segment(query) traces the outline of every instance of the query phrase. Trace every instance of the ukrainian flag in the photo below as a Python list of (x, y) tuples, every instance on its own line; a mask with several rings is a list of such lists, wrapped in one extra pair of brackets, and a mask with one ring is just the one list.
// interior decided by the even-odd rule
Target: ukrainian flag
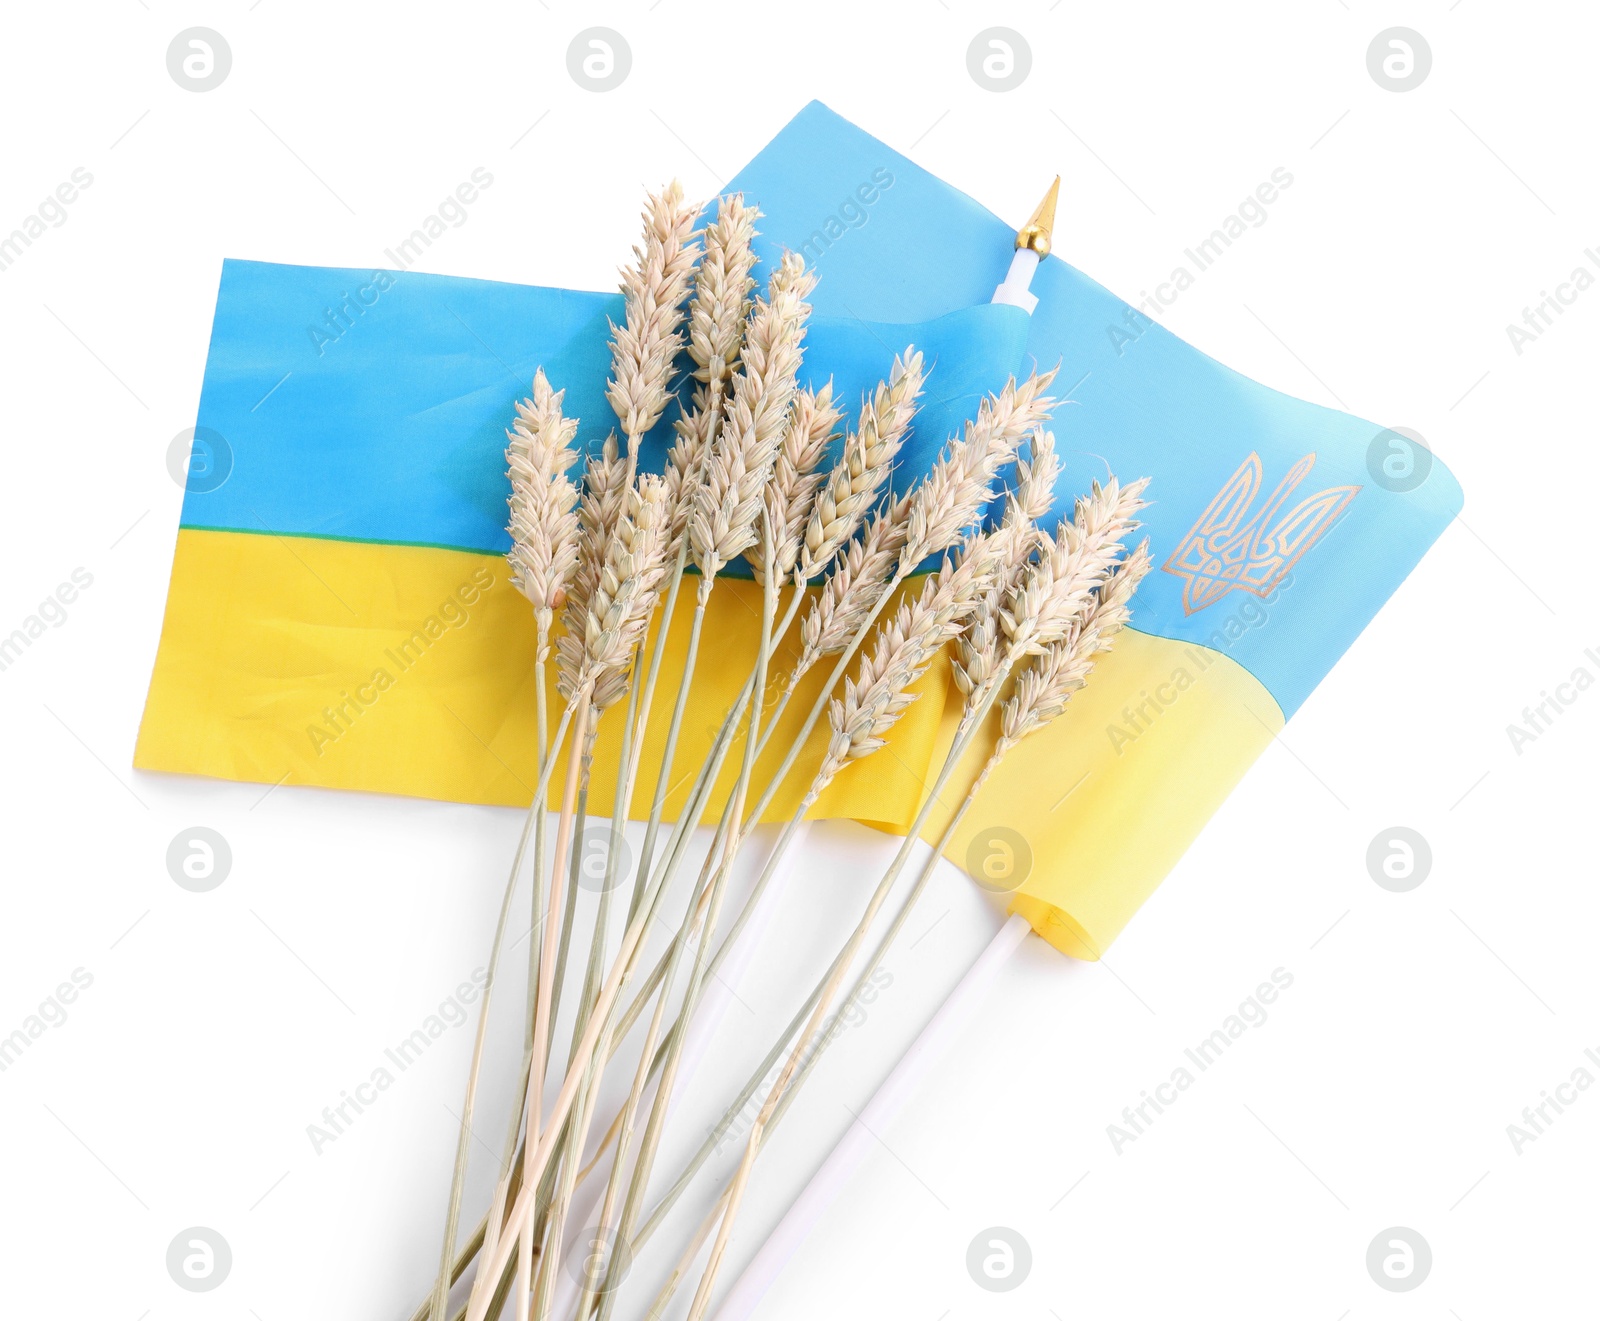
[[(1207, 358), (1053, 255), (1037, 271), (1035, 314), (987, 303), (1011, 257), (1012, 227), (815, 102), (729, 184), (762, 209), (759, 275), (785, 247), (805, 252), (819, 273), (804, 376), (852, 407), (909, 343), (926, 354), (930, 385), (895, 482), (903, 490), (1007, 375), (1060, 364), (1055, 432), (1065, 462), (1058, 513), (1095, 478), (1151, 476), (1146, 526), (1156, 563), (1138, 595), (1131, 625), (1062, 718), (1005, 760), (950, 846), (953, 860), (997, 859), (988, 875), (1048, 940), (1077, 957), (1099, 957), (1258, 755), (1460, 509), (1461, 490), (1441, 462), (1397, 432), (1263, 388)], [(509, 805), (528, 803), (535, 771), (531, 614), (506, 575), (504, 428), (542, 365), (592, 448), (606, 433), (607, 317), (619, 315), (619, 297), (412, 273), (227, 262), (223, 271), (162, 637), (134, 763), (141, 768)], [(883, 753), (837, 780), (816, 811), (904, 832), (949, 742), (960, 701), (938, 669)], [(738, 575), (714, 592), (706, 636), (715, 641), (696, 678), (668, 811), (674, 811), (754, 656), (758, 595)], [(590, 807), (608, 813), (618, 720), (603, 725)], [(657, 764), (666, 711), (658, 708), (644, 752), (647, 775)], [(668, 666), (683, 655), (687, 610), (669, 635)], [(648, 439), (641, 463), (660, 468), (666, 428)], [(786, 816), (799, 796), (794, 785), (772, 810)]]

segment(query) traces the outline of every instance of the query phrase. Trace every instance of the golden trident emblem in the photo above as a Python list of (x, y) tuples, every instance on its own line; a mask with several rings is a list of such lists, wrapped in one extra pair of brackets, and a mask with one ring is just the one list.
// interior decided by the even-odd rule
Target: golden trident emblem
[(1236, 589), (1264, 597), (1269, 595), (1305, 552), (1321, 538), (1361, 488), (1357, 485), (1332, 487), (1307, 497), (1274, 523), (1281, 507), (1315, 466), (1315, 452), (1299, 459), (1257, 512), (1249, 513), (1264, 480), (1260, 455), (1252, 452), (1223, 486), (1162, 567), (1164, 571), (1186, 579), (1181, 599), (1186, 615), (1205, 609)]

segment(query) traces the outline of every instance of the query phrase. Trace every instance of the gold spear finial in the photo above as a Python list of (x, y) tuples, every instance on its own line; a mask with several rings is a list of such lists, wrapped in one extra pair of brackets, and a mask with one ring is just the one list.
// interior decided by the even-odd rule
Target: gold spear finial
[(1017, 233), (1015, 244), (1017, 249), (1031, 248), (1042, 258), (1049, 254), (1060, 183), (1059, 174), (1054, 180), (1045, 196), (1026, 223)]

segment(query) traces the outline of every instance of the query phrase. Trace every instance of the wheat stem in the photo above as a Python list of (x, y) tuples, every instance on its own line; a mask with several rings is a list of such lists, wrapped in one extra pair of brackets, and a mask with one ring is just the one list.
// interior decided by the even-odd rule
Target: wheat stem
[[(714, 872), (700, 927), (704, 934), (698, 943), (689, 978), (671, 1036), (629, 1188), (615, 1232), (617, 1241), (627, 1241), (640, 1210), (663, 1131), (690, 1020), (698, 1003), (707, 968), (707, 958), (737, 846), (735, 833), (730, 829)], [(760, 639), (752, 692), (765, 692), (780, 582), (774, 571), (777, 535), (770, 506), (766, 510), (763, 604)], [(762, 703), (752, 701), (741, 771), (731, 798), (731, 822), (740, 822), (754, 766), (762, 720)], [(600, 1308), (601, 1321), (607, 1321), (617, 1298), (616, 1281), (607, 1291)], [(628, 1104), (636, 1111), (647, 1072), (641, 1070)], [(617, 1182), (625, 1160), (625, 1149), (620, 1143), (613, 1167), (613, 1184)], [(688, 947), (687, 930), (675, 945), (674, 964)], [(642, 1048), (641, 1063), (653, 1058), (655, 1041), (651, 1039)], [(674, 976), (670, 965), (660, 996), (664, 1003)], [(616, 1271), (619, 1258), (613, 1255), (607, 1279)], [(601, 1222), (602, 1238), (611, 1228), (603, 1214)], [(632, 1119), (624, 1119), (623, 1134), (628, 1134)], [(577, 1315), (587, 1315), (582, 1305)]]
[[(486, 1040), (490, 1002), (512, 898), (535, 820), (542, 813), (544, 797), (555, 762), (554, 758), (546, 757), (522, 828), (492, 941), (480, 1008), (449, 1196), (440, 1265), (428, 1311), (430, 1319), (444, 1316), (456, 1253), (456, 1242), (466, 1171), (470, 1149), (471, 1127)], [(557, 746), (573, 715), (570, 703), (558, 724)]]
[[(736, 718), (729, 718), (703, 770), (706, 775), (691, 809), (674, 824), (673, 836), (659, 870), (653, 875), (640, 911), (625, 932), (577, 1053), (586, 1059), (602, 1036), (614, 1029), (614, 1011), (635, 970), (645, 931), (654, 919), (669, 877), (676, 872), (688, 839), (697, 826), (731, 742), (731, 732)], [(508, 1233), (519, 1230), (524, 1217), (533, 1213), (533, 1181), (541, 1178), (556, 1144), (552, 1129), (566, 1121), (582, 1077), (571, 1069), (552, 1105), (549, 1124), (529, 1145), (524, 1156), (523, 1185), (507, 1213), (501, 1219)], [(513, 1251), (491, 1233), (479, 1255), (479, 1267), (467, 1312), (468, 1321), (482, 1321), (487, 1312), (489, 1281), (499, 1279), (507, 1269)], [(748, 683), (739, 701), (740, 707), (751, 698)], [(491, 1214), (491, 1229), (497, 1216)]]
[[(555, 924), (547, 923), (543, 933), (544, 949), (541, 958), (541, 975), (537, 995), (535, 1029), (525, 1123), (526, 1131), (533, 1137), (540, 1136), (541, 1102), (554, 990), (558, 935)], [(588, 697), (593, 688), (584, 688), (579, 695), (579, 714), (571, 736), (568, 767), (552, 857), (554, 862), (547, 911), (553, 912), (562, 895), (565, 879), (563, 863), (569, 851), (577, 794), (582, 779), (581, 768), (593, 707)]]
[[(1039, 650), (1021, 639), (1020, 627), (982, 690), (974, 693), (940, 772), (856, 929), (838, 954), (804, 1029), (794, 1041), (783, 1070), (759, 1112), (724, 1203), (717, 1236), (687, 1321), (699, 1321), (706, 1309), (754, 1163), (768, 1129), (785, 1098), (803, 1058), (883, 902), (902, 871), (935, 803), (998, 699), (1013, 667), (1028, 662), (1016, 695), (1009, 700), (1001, 734), (931, 854), (887, 940), (920, 895), (963, 816), (1000, 760), (1019, 741), (1062, 713), (1072, 693), (1084, 684), (1096, 654), (1107, 649), (1127, 618), (1129, 599), (1149, 567), (1148, 543), (1144, 543), (1114, 570), (1098, 570), (1098, 599), (1077, 594), (1070, 575), (1058, 580), (1057, 593), (1072, 602), (1063, 637)], [(1120, 500), (1112, 482), (1108, 498), (1097, 485), (1090, 500), (1081, 502), (1073, 526), (1086, 542), (1123, 533), (1129, 526), (1143, 483), (1129, 489), (1133, 495)]]

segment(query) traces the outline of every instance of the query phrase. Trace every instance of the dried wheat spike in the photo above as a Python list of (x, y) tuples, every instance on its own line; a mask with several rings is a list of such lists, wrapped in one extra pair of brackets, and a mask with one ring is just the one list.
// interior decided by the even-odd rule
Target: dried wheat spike
[(879, 384), (871, 400), (864, 403), (857, 428), (847, 437), (842, 455), (822, 486), (805, 529), (805, 541), (799, 562), (799, 572), (810, 581), (856, 532), (889, 475), (915, 412), (925, 378), (922, 355), (910, 347), (892, 363), (889, 380)]
[(578, 563), (570, 581), (562, 616), (565, 630), (557, 645), (558, 690), (568, 698), (578, 691), (590, 602), (603, 569), (612, 532), (624, 506), (628, 487), (626, 461), (620, 457), (615, 432), (608, 435), (599, 453), (589, 458), (579, 508)]
[[(765, 566), (770, 548), (776, 582), (783, 582), (793, 573), (801, 551), (802, 542), (824, 475), (816, 470), (835, 434), (843, 410), (834, 405), (831, 382), (818, 391), (804, 389), (797, 392), (766, 494), (766, 516), (758, 522), (757, 543), (744, 552), (758, 582), (765, 582)], [(769, 548), (770, 530), (776, 530), (776, 544)]]
[(887, 732), (916, 697), (907, 690), (924, 672), (941, 649), (959, 633), (998, 572), (999, 564), (994, 534), (976, 534), (967, 539), (956, 558), (928, 580), (915, 603), (901, 606), (890, 620), (880, 626), (855, 678), (846, 681), (844, 695), (830, 704), (829, 715), (832, 736), (812, 791), (813, 795), (845, 765), (882, 747)]
[(794, 394), (809, 306), (803, 301), (815, 282), (798, 254), (787, 253), (769, 281), (768, 297), (757, 301), (746, 331), (740, 370), (733, 383), (732, 395), (723, 427), (714, 438), (704, 481), (689, 520), (688, 535), (705, 592), (718, 569), (754, 542), (765, 489), (783, 438), (788, 410)]
[(1089, 495), (1078, 499), (1073, 520), (1063, 520), (1051, 544), (1014, 589), (1001, 614), (1006, 651), (1013, 658), (1031, 654), (1065, 636), (1089, 606), (1092, 593), (1107, 577), (1121, 552), (1123, 539), (1137, 525), (1133, 516), (1145, 505), (1141, 497), (1148, 483), (1144, 478), (1123, 488), (1113, 476), (1104, 487), (1095, 482)]
[(1018, 457), (1015, 490), (1007, 494), (1005, 513), (995, 534), (1001, 567), (958, 641), (953, 666), (954, 678), (971, 705), (981, 698), (989, 681), (997, 673), (1001, 647), (1001, 616), (1008, 596), (1022, 584), (1037, 551), (1050, 540), (1037, 526), (1054, 505), (1054, 490), (1061, 468), (1052, 432), (1038, 426), (1030, 438), (1027, 455)]
[(1019, 385), (1010, 379), (1000, 393), (984, 400), (976, 419), (967, 423), (962, 436), (950, 438), (940, 459), (916, 489), (908, 514), (906, 542), (901, 553), (901, 567), (908, 571), (929, 556), (938, 554), (954, 544), (994, 497), (993, 483), (1000, 470), (1010, 463), (1023, 439), (1040, 423), (1047, 419), (1054, 401), (1041, 393), (1056, 376), (1053, 370), (1042, 375), (1035, 374)]
[(895, 574), (908, 575), (924, 560), (949, 548), (992, 499), (991, 485), (1000, 468), (1010, 461), (1024, 437), (1046, 417), (1053, 401), (1040, 395), (1055, 375), (1032, 376), (1020, 386), (1010, 380), (1000, 394), (984, 400), (976, 420), (965, 425), (963, 436), (950, 438), (934, 468), (911, 491), (874, 513), (859, 543), (847, 543), (802, 626), (802, 653), (795, 672), (803, 672), (822, 656), (843, 651), (876, 606), (885, 581)]
[[(653, 614), (665, 569), (668, 522), (666, 485), (661, 477), (646, 474), (627, 489), (622, 508), (615, 521), (602, 566), (587, 605), (581, 642), (582, 656), (576, 660), (576, 682), (566, 696), (592, 685), (591, 701), (601, 711), (625, 694), (629, 665)], [(561, 642), (575, 642), (571, 634)]]
[(1016, 690), (1003, 706), (1001, 739), (995, 757), (1061, 715), (1073, 694), (1084, 685), (1098, 655), (1110, 648), (1129, 617), (1131, 598), (1150, 567), (1149, 540), (1141, 542), (1112, 573), (1099, 590), (1092, 608), (1063, 638), (1050, 645), (1028, 662), (1017, 678)]
[(860, 539), (850, 541), (836, 558), (834, 570), (826, 579), (801, 628), (802, 652), (795, 671), (803, 674), (822, 657), (843, 652), (869, 616), (897, 562), (905, 540), (907, 514), (911, 498), (908, 494), (874, 513)]
[(695, 385), (689, 410), (674, 422), (676, 438), (671, 448), (666, 472), (673, 509), (673, 537), (681, 536), (694, 503), (682, 493), (698, 485), (704, 456), (722, 413), (722, 405), (729, 380), (737, 368), (754, 284), (751, 272), (756, 258), (751, 245), (760, 211), (744, 205), (741, 194), (720, 198), (717, 219), (704, 232), (704, 255), (696, 271), (689, 309), (689, 355), (695, 366)]
[(668, 403), (673, 362), (683, 343), (684, 302), (701, 246), (692, 237), (698, 206), (685, 202), (681, 186), (675, 180), (646, 202), (643, 243), (634, 249), (635, 263), (621, 273), (625, 312), (623, 326), (612, 325), (612, 374), (606, 395), (627, 437), (630, 455), (635, 452), (639, 439), (653, 427)]
[(695, 366), (695, 379), (703, 384), (728, 377), (736, 370), (744, 327), (755, 282), (751, 274), (756, 259), (751, 245), (760, 211), (745, 204), (740, 194), (719, 198), (717, 218), (703, 233), (704, 255), (696, 271), (688, 319), (688, 353)]
[(565, 473), (579, 457), (572, 444), (579, 422), (562, 417), (563, 391), (553, 391), (541, 368), (536, 371), (531, 399), (518, 401), (512, 429), (508, 431), (507, 464), (511, 483), (509, 531), (514, 542), (508, 556), (514, 585), (532, 603), (540, 637), (548, 637), (555, 610), (561, 607), (578, 561), (578, 487)]

